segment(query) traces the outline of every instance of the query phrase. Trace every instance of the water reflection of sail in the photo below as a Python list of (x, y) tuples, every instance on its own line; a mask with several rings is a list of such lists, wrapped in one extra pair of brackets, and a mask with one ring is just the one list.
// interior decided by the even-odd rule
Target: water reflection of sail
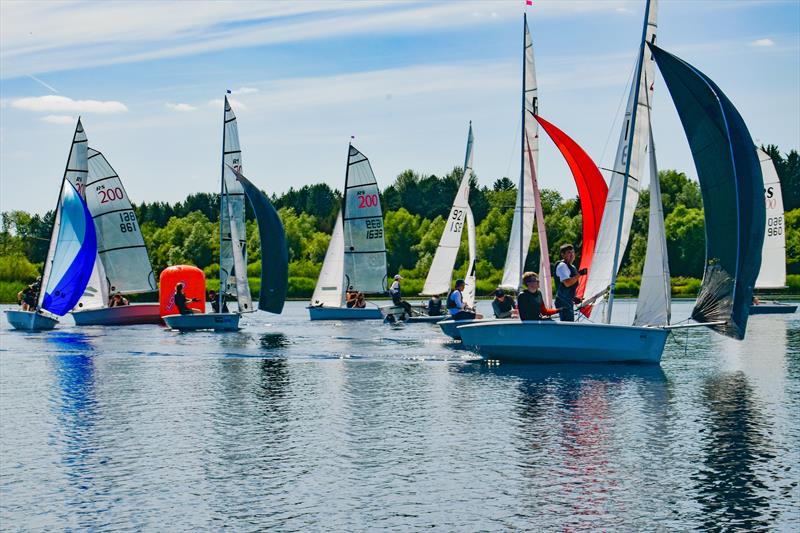
[(692, 476), (699, 494), (698, 501), (703, 510), (704, 528), (714, 529), (739, 528), (750, 531), (771, 529), (774, 519), (773, 514), (767, 512), (770, 508), (770, 499), (766, 490), (769, 483), (763, 463), (773, 458), (771, 429), (753, 397), (753, 390), (744, 373), (737, 372), (713, 376), (705, 382), (702, 397), (708, 411), (707, 430), (701, 434), (706, 458), (700, 470)]

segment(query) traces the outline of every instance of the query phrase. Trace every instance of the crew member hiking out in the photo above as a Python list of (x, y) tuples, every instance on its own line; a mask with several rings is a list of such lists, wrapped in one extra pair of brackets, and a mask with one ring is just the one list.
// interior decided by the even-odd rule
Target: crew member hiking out
[(402, 299), (402, 293), (400, 284), (400, 280), (404, 278), (398, 274), (394, 276), (394, 280), (391, 286), (389, 291), (394, 305), (402, 307), (407, 315), (410, 316), (412, 315), (412, 308), (410, 304)]
[(573, 305), (581, 302), (581, 299), (576, 297), (576, 292), (580, 276), (586, 275), (587, 269), (578, 270), (573, 264), (575, 257), (575, 251), (572, 244), (565, 244), (560, 247), (561, 261), (558, 262), (555, 269), (557, 290), (556, 295), (555, 304), (559, 311), (560, 321), (574, 322), (574, 310)]
[[(545, 306), (543, 295), (540, 291), (538, 275), (533, 272), (525, 272), (522, 277), (523, 285), (527, 288), (518, 295), (518, 311), (520, 320), (548, 320), (550, 316), (559, 313), (559, 309), (552, 309)], [(570, 303), (570, 309), (572, 308)]]
[(463, 290), (465, 287), (465, 281), (462, 279), (458, 279), (455, 283), (455, 289), (449, 293), (447, 300), (447, 309), (453, 320), (465, 320), (479, 318), (483, 318), (483, 316), (474, 312), (463, 301)]

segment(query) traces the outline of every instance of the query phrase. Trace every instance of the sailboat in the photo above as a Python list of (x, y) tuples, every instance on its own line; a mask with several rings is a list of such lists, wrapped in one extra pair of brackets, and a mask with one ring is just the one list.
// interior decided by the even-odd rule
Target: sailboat
[(10, 310), (6, 312), (7, 321), (16, 329), (33, 331), (53, 329), (57, 325), (59, 316), (63, 316), (75, 306), (83, 294), (89, 281), (97, 254), (97, 238), (91, 214), (80, 192), (84, 188), (87, 172), (87, 139), (80, 119), (78, 119), (60, 189), (48, 251), (45, 261), (35, 311)]
[[(786, 287), (786, 252), (783, 203), (780, 180), (770, 155), (758, 147), (757, 151), (764, 180), (765, 209), (767, 213), (761, 269), (755, 285), (755, 289), (781, 289)], [(777, 302), (751, 304), (750, 314), (785, 314), (794, 313), (799, 306)]]
[[(463, 292), (463, 300), (470, 308), (475, 306), (475, 252), (476, 248), (474, 219), (469, 204), (470, 180), (473, 174), (473, 150), (474, 140), (472, 126), (470, 121), (463, 175), (444, 227), (421, 294), (425, 296), (438, 296), (445, 295), (450, 291), (453, 270), (460, 246), (462, 233), (467, 227), (469, 257), (466, 275), (464, 280), (466, 286)], [(398, 306), (391, 306), (381, 309), (387, 315), (391, 314), (396, 319), (412, 323), (419, 322), (435, 323), (447, 318), (445, 315), (427, 315), (427, 306), (418, 306), (414, 315), (405, 317), (405, 310)]]
[(158, 303), (135, 303), (123, 306), (108, 307), (109, 297), (116, 293), (126, 295), (156, 291), (157, 287), (155, 278), (137, 218), (120, 178), (101, 152), (90, 147), (87, 152), (88, 172), (84, 195), (88, 207), (93, 217), (97, 235), (98, 255), (90, 282), (72, 314), (77, 325), (112, 325), (157, 324), (161, 323)]
[[(745, 334), (754, 282), (760, 266), (766, 208), (760, 198), (763, 180), (751, 137), (741, 116), (717, 85), (696, 68), (655, 46), (655, 15), (648, 0), (631, 101), (623, 135), (627, 144), (626, 154), (632, 154), (637, 133), (650, 132), (650, 115), (643, 113), (644, 128), (637, 129), (637, 116), (643, 109), (649, 109), (652, 77), (648, 77), (643, 63), (654, 61), (658, 64), (682, 122), (697, 170), (705, 207), (706, 241), (706, 262), (703, 283), (691, 316), (697, 324), (673, 325), (651, 323), (670, 318), (665, 288), (651, 278), (641, 297), (647, 300), (637, 308), (636, 324), (630, 326), (605, 323), (535, 321), (500, 322), (466, 325), (459, 328), (463, 342), (486, 357), (534, 362), (621, 362), (660, 363), (668, 331), (677, 327), (707, 326), (724, 335), (741, 340)], [(615, 265), (620, 255), (628, 184), (633, 158), (626, 156), (620, 198), (612, 197), (613, 187), (605, 207), (604, 219), (612, 202), (616, 202), (617, 238), (611, 256)], [(646, 264), (665, 263), (664, 242), (660, 234), (649, 237)], [(612, 269), (605, 316), (610, 319), (617, 271)], [(661, 298), (661, 309), (654, 309), (650, 298)], [(664, 226), (657, 223), (649, 231), (662, 232)], [(655, 165), (651, 163), (651, 177), (655, 172)], [(639, 98), (643, 86), (644, 98)]]
[(382, 314), (377, 306), (358, 308), (345, 306), (345, 292), (350, 289), (367, 294), (385, 294), (387, 276), (386, 253), (382, 213), (377, 182), (368, 158), (350, 143), (348, 147), (348, 155), (342, 208), (338, 214), (320, 274), (308, 308), (311, 320), (341, 320), (382, 319)]
[[(224, 107), (220, 207), (220, 287), (217, 304), (220, 312), (183, 315), (168, 315), (162, 318), (170, 328), (181, 330), (201, 330), (234, 331), (239, 329), (239, 321), (241, 314), (255, 311), (251, 297), (247, 274), (245, 220), (245, 198), (249, 199), (257, 220), (261, 245), (261, 290), (257, 309), (279, 314), (284, 306), (288, 284), (288, 252), (286, 246), (284, 228), (276, 211), (264, 193), (249, 181), (241, 172), (241, 154), (236, 117), (226, 96), (224, 100)], [(238, 308), (236, 312), (227, 311), (227, 296), (235, 297)]]

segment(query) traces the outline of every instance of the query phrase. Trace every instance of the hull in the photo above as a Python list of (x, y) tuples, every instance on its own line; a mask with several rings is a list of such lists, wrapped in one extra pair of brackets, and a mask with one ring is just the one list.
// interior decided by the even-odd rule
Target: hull
[(408, 317), (408, 315), (403, 307), (394, 305), (381, 307), (380, 310), (382, 316), (387, 318), (391, 316), (397, 321), (404, 321), (407, 323), (436, 323), (448, 318), (447, 314), (432, 316), (427, 314), (427, 309), (423, 306), (412, 306), (412, 312), (417, 313)]
[(162, 321), (160, 315), (158, 303), (147, 303), (143, 304), (133, 304), (125, 306), (75, 311), (71, 313), (76, 324), (80, 326), (97, 325), (106, 325), (110, 326), (123, 325), (148, 324), (160, 324)]
[(426, 315), (417, 316), (407, 317), (405, 321), (408, 323), (438, 323), (449, 318), (445, 315), (433, 316)]
[(35, 312), (16, 310), (5, 311), (6, 317), (10, 325), (15, 329), (27, 331), (31, 331), (52, 330), (58, 324), (58, 320)]
[(667, 329), (585, 323), (566, 323), (550, 321), (495, 321), (459, 326), (462, 342), (486, 358), (523, 362), (568, 363), (637, 363), (656, 364), (660, 362), (668, 333)]
[(311, 320), (357, 320), (382, 319), (383, 317), (379, 308), (372, 307), (370, 308), (351, 308), (317, 307), (308, 307), (309, 314)]
[(216, 331), (238, 331), (240, 315), (236, 313), (205, 313), (207, 314), (175, 315), (168, 315), (163, 317), (164, 321), (169, 328), (182, 331), (213, 330)]
[(450, 318), (445, 319), (437, 322), (443, 333), (455, 340), (461, 340), (461, 334), (458, 329), (461, 326), (471, 324), (490, 322), (496, 321), (493, 319), (475, 319), (455, 321)]
[(764, 303), (756, 305), (750, 305), (750, 315), (769, 314), (791, 314), (797, 311), (798, 306), (792, 304), (770, 303)]

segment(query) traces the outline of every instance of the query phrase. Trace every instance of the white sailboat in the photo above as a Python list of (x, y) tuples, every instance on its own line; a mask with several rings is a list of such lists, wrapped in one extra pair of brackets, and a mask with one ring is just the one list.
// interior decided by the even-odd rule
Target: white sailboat
[(12, 310), (6, 312), (7, 321), (17, 330), (52, 330), (58, 322), (57, 317), (64, 315), (72, 309), (84, 293), (90, 278), (97, 255), (97, 239), (91, 214), (81, 195), (87, 175), (87, 140), (80, 119), (78, 119), (60, 190), (47, 256), (45, 260), (35, 311)]
[[(255, 213), (261, 239), (262, 268), (261, 273), (261, 292), (257, 309), (280, 314), (285, 300), (288, 283), (288, 258), (283, 227), (277, 213), (264, 194), (243, 176), (240, 146), (236, 118), (226, 96), (224, 100), (224, 108), (220, 205), (220, 287), (217, 304), (219, 312), (182, 315), (169, 315), (164, 317), (164, 321), (170, 328), (187, 331), (194, 330), (234, 331), (239, 329), (239, 321), (241, 314), (255, 311), (251, 297), (247, 274), (245, 220), (245, 198), (249, 199)], [(235, 312), (227, 311), (228, 297), (236, 300), (237, 308)]]
[(93, 217), (97, 235), (98, 253), (92, 277), (83, 296), (71, 313), (77, 325), (109, 325), (156, 324), (161, 323), (158, 303), (135, 303), (123, 306), (108, 307), (109, 297), (116, 293), (126, 295), (156, 291), (157, 287), (154, 274), (135, 213), (120, 178), (102, 153), (89, 147), (87, 152), (88, 166), (88, 177), (83, 191), (86, 202)]
[[(755, 286), (756, 289), (782, 289), (786, 287), (786, 253), (784, 212), (780, 180), (771, 157), (763, 150), (759, 148), (757, 150), (764, 181), (765, 206), (767, 215), (761, 267)], [(797, 305), (774, 302), (760, 302), (751, 306), (750, 314), (781, 314), (794, 313), (797, 309)]]
[(376, 179), (368, 158), (349, 143), (342, 209), (338, 215), (319, 278), (308, 308), (311, 320), (354, 320), (383, 318), (380, 309), (373, 305), (362, 308), (345, 306), (345, 292), (350, 289), (368, 294), (381, 294), (385, 292), (387, 273), (383, 218)]

